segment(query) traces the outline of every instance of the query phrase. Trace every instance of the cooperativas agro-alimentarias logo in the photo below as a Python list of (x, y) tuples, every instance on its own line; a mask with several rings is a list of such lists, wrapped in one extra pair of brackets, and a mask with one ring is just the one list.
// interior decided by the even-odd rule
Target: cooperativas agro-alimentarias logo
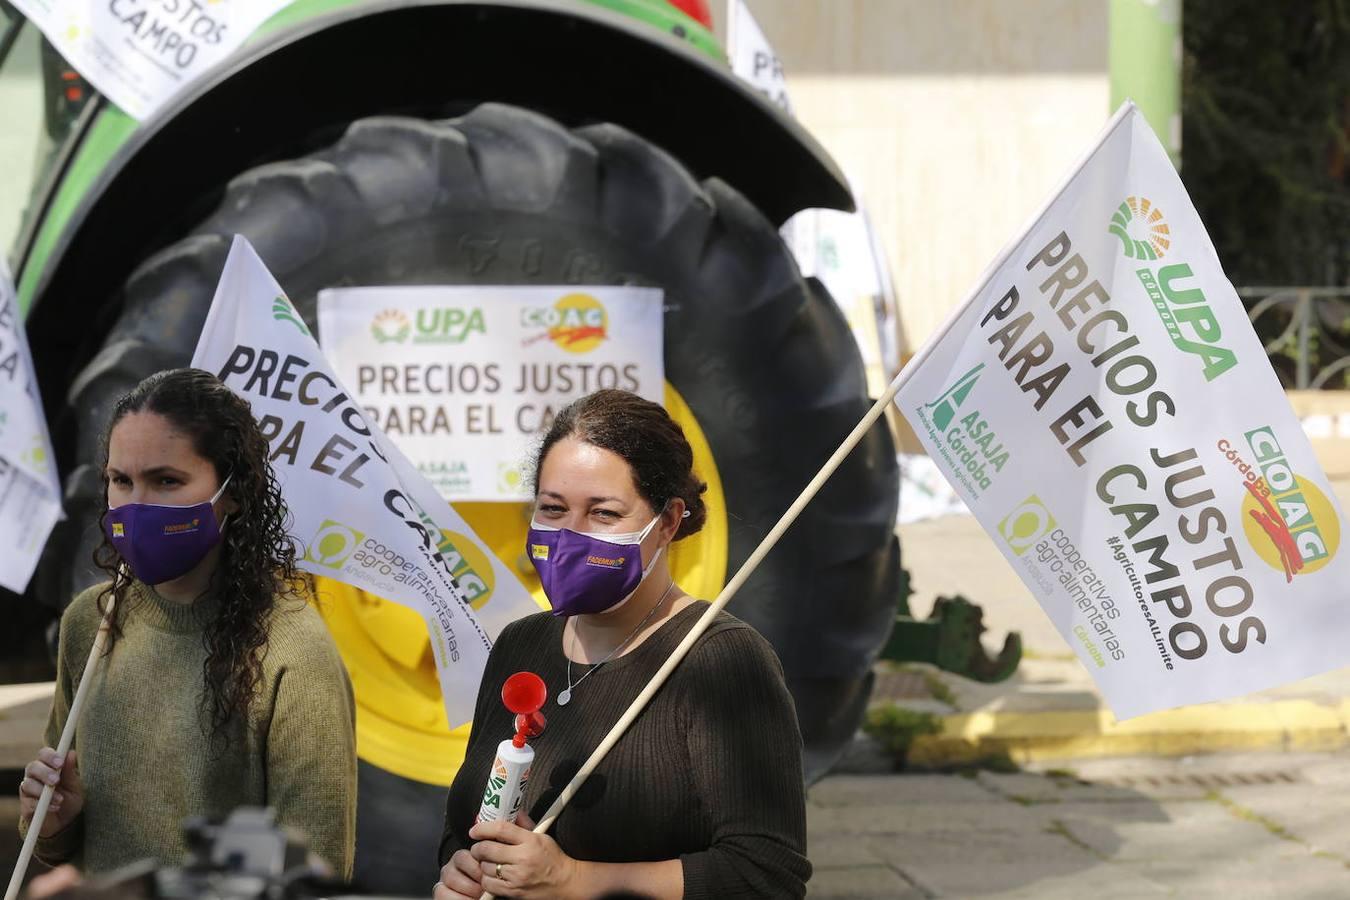
[(1120, 240), (1122, 253), (1126, 258), (1138, 260), (1140, 265), (1135, 271), (1171, 340), (1177, 349), (1200, 360), (1205, 381), (1212, 381), (1237, 363), (1236, 354), (1222, 344), (1223, 335), (1220, 320), (1205, 295), (1189, 263), (1182, 261), (1154, 268), (1149, 264), (1170, 254), (1175, 258), (1174, 236), (1162, 210), (1146, 197), (1129, 195), (1115, 210), (1106, 230)]
[(303, 558), (319, 565), (333, 569), (340, 569), (350, 558), (365, 538), (365, 534), (335, 520), (326, 519), (321, 524), (313, 539), (307, 546)]
[(521, 325), (530, 329), (544, 329), (543, 333), (527, 338), (524, 343), (529, 344), (546, 339), (569, 353), (584, 354), (597, 347), (608, 338), (608, 316), (604, 305), (593, 295), (578, 292), (564, 295), (551, 306), (526, 308), (521, 312)]
[[(1284, 573), (1288, 583), (1296, 576), (1317, 572), (1332, 559), (1339, 548), (1340, 522), (1333, 504), (1316, 484), (1294, 472), (1271, 426), (1266, 426), (1244, 433), (1245, 447), (1236, 446), (1225, 438), (1218, 447), (1247, 477), (1243, 480), (1247, 491), (1241, 506), (1244, 535), (1259, 557), (1269, 566)], [(1259, 477), (1241, 456), (1249, 452)]]

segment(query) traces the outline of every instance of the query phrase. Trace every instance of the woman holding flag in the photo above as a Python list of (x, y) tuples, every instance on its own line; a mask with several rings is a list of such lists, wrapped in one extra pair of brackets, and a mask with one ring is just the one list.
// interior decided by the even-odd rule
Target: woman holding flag
[[(757, 631), (722, 612), (556, 821), (552, 834), (534, 834), (532, 827), (697, 620), (707, 604), (685, 595), (673, 581), (666, 551), (671, 543), (698, 531), (704, 522), (703, 485), (692, 472), (692, 451), (680, 428), (660, 406), (623, 391), (604, 390), (580, 399), (561, 412), (542, 443), (535, 470), (536, 508), (526, 547), (554, 609), (509, 624), (493, 647), (481, 685), (465, 760), (450, 790), (434, 900), (476, 898), (485, 890), (502, 897), (559, 898), (628, 894), (654, 898), (801, 897), (811, 868), (805, 855), (805, 811), (800, 735), (777, 657)], [(504, 679), (521, 669), (536, 672), (549, 688), (546, 730), (532, 742), (536, 754), (518, 821), (474, 822), (498, 742), (515, 728), (499, 697)]]
[[(342, 875), (350, 875), (354, 848), (356, 769), (353, 697), (345, 669), (319, 615), (307, 603), (307, 582), (295, 567), (295, 549), (286, 530), (287, 511), (268, 459), (268, 446), (247, 404), (207, 371), (182, 369), (153, 374), (115, 404), (104, 442), (105, 482), (104, 540), (94, 558), (110, 579), (77, 595), (62, 617), (56, 692), (46, 734), (49, 745), (26, 767), (20, 787), (22, 830), (26, 830), (45, 784), (56, 787), (36, 850), (47, 863), (72, 861), (99, 873), (145, 857), (176, 866), (186, 851), (180, 826), (186, 816), (220, 816), (241, 805), (272, 807), (280, 824), (301, 829), (312, 848)], [(55, 751), (95, 638), (106, 619), (109, 646), (92, 665), (73, 750), (63, 757)]]

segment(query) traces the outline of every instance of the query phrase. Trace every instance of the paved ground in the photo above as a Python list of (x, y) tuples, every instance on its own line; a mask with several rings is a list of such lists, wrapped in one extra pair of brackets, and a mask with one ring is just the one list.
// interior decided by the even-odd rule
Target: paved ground
[[(835, 774), (811, 789), (808, 809), (809, 853), (816, 870), (808, 890), (811, 900), (910, 900), (914, 898), (1038, 898), (1044, 900), (1181, 897), (1191, 900), (1251, 898), (1342, 898), (1350, 895), (1350, 785), (1350, 754), (1235, 754), (1166, 760), (1139, 758), (1090, 760), (1065, 769), (1005, 774)], [(9, 873), (17, 848), (14, 832), (0, 828), (0, 872)], [(17, 800), (0, 796), (0, 823), (17, 819)]]
[(1326, 898), (1350, 896), (1350, 821), (1343, 813), (1350, 804), (1350, 752), (1335, 754), (1237, 754), (1167, 760), (1152, 758), (1098, 759), (1046, 773), (951, 775), (831, 775), (811, 789), (808, 816), (810, 855), (817, 870), (808, 895), (819, 900), (879, 898), (1125, 898)]

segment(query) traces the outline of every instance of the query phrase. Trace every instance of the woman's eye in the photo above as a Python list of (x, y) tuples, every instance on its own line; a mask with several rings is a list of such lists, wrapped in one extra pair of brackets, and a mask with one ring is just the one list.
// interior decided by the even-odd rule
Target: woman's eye
[(598, 517), (611, 520), (622, 517), (616, 511), (605, 509), (600, 509), (592, 511), (592, 514)]
[(554, 504), (547, 504), (537, 507), (540, 512), (552, 515), (560, 514), (565, 511), (561, 506)]

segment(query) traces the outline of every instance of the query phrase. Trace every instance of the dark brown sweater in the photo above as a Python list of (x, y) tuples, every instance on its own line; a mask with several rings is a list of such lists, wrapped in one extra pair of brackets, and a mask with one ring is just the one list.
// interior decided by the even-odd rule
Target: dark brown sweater
[[(619, 742), (602, 761), (550, 830), (564, 852), (575, 858), (603, 862), (682, 860), (685, 898), (786, 898), (803, 896), (812, 867), (805, 856), (805, 812), (800, 733), (778, 659), (768, 643), (748, 625), (722, 612)], [(562, 642), (564, 620), (543, 612), (508, 625), (492, 649), (480, 690), (465, 760), (449, 792), (440, 863), (471, 843), (468, 837), (499, 742), (513, 735), (512, 717), (500, 700), (501, 685), (514, 671), (529, 670), (541, 675), (549, 689), (546, 731), (530, 743), (537, 753), (523, 808), (537, 821), (707, 607), (702, 601), (676, 613), (636, 649), (601, 666), (573, 691), (571, 703), (559, 708), (554, 699), (568, 684)], [(572, 664), (573, 685), (590, 667)]]

